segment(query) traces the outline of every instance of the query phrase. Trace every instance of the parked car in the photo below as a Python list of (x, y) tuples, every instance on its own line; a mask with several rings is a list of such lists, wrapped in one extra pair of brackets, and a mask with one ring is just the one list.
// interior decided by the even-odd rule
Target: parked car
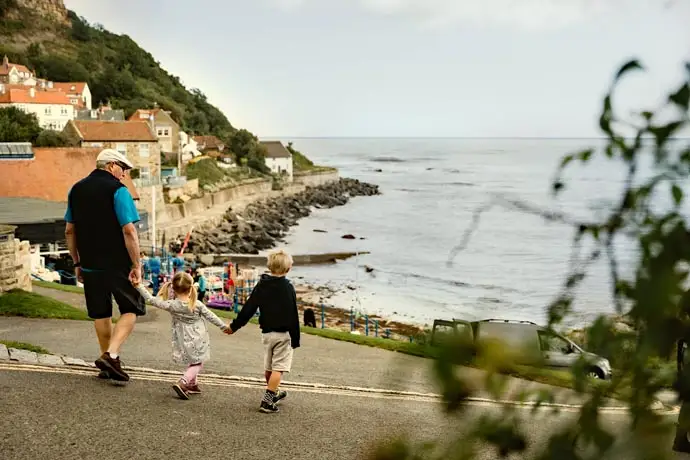
[(438, 343), (440, 335), (450, 333), (464, 335), (472, 340), (499, 339), (512, 349), (521, 349), (526, 365), (537, 359), (542, 360), (545, 365), (552, 368), (569, 368), (583, 356), (589, 364), (589, 375), (594, 378), (608, 380), (611, 376), (611, 366), (607, 359), (586, 351), (568, 339), (558, 334), (550, 333), (547, 329), (532, 322), (497, 319), (489, 319), (471, 322), (455, 319), (451, 321), (445, 320), (435, 320), (433, 326), (431, 344)]

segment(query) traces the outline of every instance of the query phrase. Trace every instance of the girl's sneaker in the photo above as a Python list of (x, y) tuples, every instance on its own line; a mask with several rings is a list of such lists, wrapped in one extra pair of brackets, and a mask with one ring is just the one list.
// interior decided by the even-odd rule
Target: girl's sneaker
[(180, 381), (174, 385), (173, 386), (174, 391), (176, 392), (180, 399), (187, 400), (189, 399), (189, 389), (187, 385), (182, 381)]
[(278, 406), (274, 403), (270, 403), (264, 400), (262, 400), (259, 410), (260, 412), (267, 413), (275, 413), (279, 412), (279, 410)]
[(187, 393), (190, 394), (201, 394), (201, 391), (197, 383), (192, 385), (187, 385)]

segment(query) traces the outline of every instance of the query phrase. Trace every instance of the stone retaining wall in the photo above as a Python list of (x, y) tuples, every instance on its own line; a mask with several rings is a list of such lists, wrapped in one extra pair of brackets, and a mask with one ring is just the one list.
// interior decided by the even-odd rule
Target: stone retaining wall
[(317, 186), (326, 184), (331, 182), (335, 182), (339, 180), (339, 172), (336, 170), (325, 170), (327, 171), (305, 172), (297, 172), (293, 174), (293, 181), (307, 186)]
[(8, 290), (18, 288), (30, 291), (32, 290), (31, 277), (31, 260), (30, 247), (28, 241), (20, 241), (14, 237), (15, 226), (0, 225), (0, 293)]

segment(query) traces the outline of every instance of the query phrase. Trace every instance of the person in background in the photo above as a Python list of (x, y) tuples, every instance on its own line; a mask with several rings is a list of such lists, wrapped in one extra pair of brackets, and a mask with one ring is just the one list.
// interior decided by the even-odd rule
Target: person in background
[[(74, 185), (69, 192), (65, 217), (66, 225), (65, 234), (69, 251), (74, 263), (76, 278), (83, 283), (88, 315), (93, 319), (101, 353), (95, 364), (101, 370), (99, 377), (125, 382), (129, 380), (129, 375), (123, 370), (119, 355), (120, 349), (133, 330), (138, 316), (145, 315), (146, 309), (143, 298), (131, 283), (140, 283), (142, 278), (139, 241), (135, 224), (140, 218), (132, 197), (122, 180), (133, 165), (124, 155), (115, 150), (105, 149), (97, 157), (95, 170)], [(112, 323), (112, 297), (116, 300), (121, 315), (114, 329)]]
[(206, 279), (202, 272), (195, 268), (194, 273), (194, 282), (197, 283), (198, 295), (198, 300), (203, 302), (206, 292), (207, 286)]

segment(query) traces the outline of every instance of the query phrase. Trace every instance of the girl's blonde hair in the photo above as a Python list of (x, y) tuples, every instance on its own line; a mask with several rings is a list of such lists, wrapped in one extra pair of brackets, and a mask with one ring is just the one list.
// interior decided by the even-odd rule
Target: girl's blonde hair
[(171, 300), (171, 294), (185, 295), (189, 294), (189, 308), (191, 312), (195, 311), (198, 294), (197, 290), (194, 284), (193, 278), (187, 272), (177, 272), (171, 281), (164, 283), (160, 288), (158, 296), (164, 300)]

